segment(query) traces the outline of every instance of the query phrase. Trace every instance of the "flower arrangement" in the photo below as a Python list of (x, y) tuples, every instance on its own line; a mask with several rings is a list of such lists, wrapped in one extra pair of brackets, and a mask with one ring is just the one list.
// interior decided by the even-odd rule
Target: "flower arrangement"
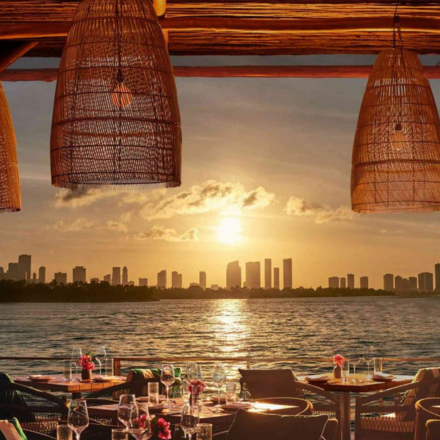
[(333, 363), (341, 368), (343, 367), (345, 360), (345, 359), (342, 355), (338, 354), (336, 354), (333, 358)]
[[(153, 436), (163, 440), (168, 440), (172, 438), (171, 436), (170, 423), (166, 421), (162, 418), (155, 417), (151, 418), (151, 432)], [(136, 421), (136, 425), (140, 428), (145, 428), (147, 424), (147, 414), (142, 414)]]
[(92, 359), (92, 357), (89, 353), (79, 357), (78, 365), (84, 370), (88, 370), (90, 371), (95, 369), (95, 365)]
[(191, 394), (196, 395), (200, 395), (206, 389), (206, 385), (204, 381), (200, 380), (191, 380), (189, 383), (188, 390)]

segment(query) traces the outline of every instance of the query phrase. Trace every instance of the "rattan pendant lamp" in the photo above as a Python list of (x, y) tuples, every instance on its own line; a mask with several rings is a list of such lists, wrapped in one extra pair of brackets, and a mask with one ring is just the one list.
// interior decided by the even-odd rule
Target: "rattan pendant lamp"
[[(428, 212), (440, 209), (440, 125), (439, 116), (431, 88), (417, 54), (403, 49), (397, 6), (394, 21), (394, 39), (393, 49), (381, 52), (374, 66), (365, 91), (359, 116), (354, 143), (352, 161), (351, 188), (352, 210), (361, 213)], [(400, 44), (395, 44), (397, 35)]]
[(0, 81), (0, 212), (16, 212), (21, 210), (21, 196), (19, 176), (17, 161), (16, 146), (16, 141), (12, 119), (4, 90)]
[(54, 186), (78, 189), (93, 187), (147, 187), (151, 186), (174, 187), (181, 184), (181, 126), (175, 81), (166, 43), (150, 0), (82, 0), (77, 9), (64, 49), (58, 75), (51, 133), (51, 160), (52, 182)]

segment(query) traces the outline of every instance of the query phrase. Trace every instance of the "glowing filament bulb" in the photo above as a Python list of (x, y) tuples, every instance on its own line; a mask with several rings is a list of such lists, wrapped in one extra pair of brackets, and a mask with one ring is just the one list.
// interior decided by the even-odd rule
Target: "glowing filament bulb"
[(117, 83), (112, 93), (112, 101), (116, 108), (117, 107), (123, 109), (127, 107), (131, 104), (132, 100), (132, 94), (130, 89), (124, 84), (121, 72), (119, 70), (118, 74), (118, 78)]

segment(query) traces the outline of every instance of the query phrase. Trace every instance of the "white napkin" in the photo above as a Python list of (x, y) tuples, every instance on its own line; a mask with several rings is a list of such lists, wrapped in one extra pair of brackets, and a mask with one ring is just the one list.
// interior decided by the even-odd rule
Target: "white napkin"
[(0, 430), (4, 436), (6, 440), (21, 440), (21, 438), (13, 424), (6, 420), (0, 420)]
[(30, 375), (29, 378), (31, 380), (48, 380), (52, 379), (52, 377), (48, 375)]
[(396, 376), (390, 375), (392, 374), (380, 373), (375, 373), (373, 376), (373, 380), (389, 380), (394, 378)]
[(329, 380), (332, 378), (327, 374), (322, 374), (318, 375), (311, 375), (306, 377), (306, 380), (311, 382), (316, 381), (324, 381)]

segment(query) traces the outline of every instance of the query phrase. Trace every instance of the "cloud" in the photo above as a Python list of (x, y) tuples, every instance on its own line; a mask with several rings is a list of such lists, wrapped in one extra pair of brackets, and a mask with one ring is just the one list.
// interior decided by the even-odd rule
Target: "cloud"
[(243, 185), (239, 183), (232, 183), (228, 182), (224, 183), (211, 180), (198, 185), (193, 186), (187, 190), (167, 197), (165, 192), (153, 192), (140, 211), (141, 215), (148, 220), (169, 218), (178, 215), (191, 215), (227, 209), (229, 210), (233, 209), (240, 210), (262, 209), (276, 202), (275, 195), (266, 191), (262, 186), (250, 191), (246, 191)]
[(61, 220), (57, 222), (54, 226), (55, 229), (61, 231), (65, 232), (85, 230), (94, 228), (95, 225), (93, 221), (90, 221), (83, 217), (81, 217), (69, 223)]
[(181, 235), (179, 235), (175, 229), (168, 229), (161, 226), (154, 226), (150, 231), (138, 234), (135, 239), (141, 240), (154, 239), (158, 240), (162, 240), (172, 242), (198, 242), (199, 240), (198, 236), (199, 232), (198, 229), (194, 228), (188, 230)]
[(341, 206), (336, 209), (332, 209), (327, 205), (322, 205), (309, 202), (304, 199), (291, 196), (288, 201), (285, 210), (288, 215), (310, 217), (314, 219), (315, 223), (320, 224), (327, 223), (333, 221), (343, 221), (352, 220), (357, 215), (347, 206)]
[(122, 223), (114, 222), (116, 221), (109, 220), (108, 222), (107, 220), (106, 226), (102, 229), (107, 229), (113, 231), (125, 233), (129, 232), (128, 231), (128, 229), (126, 225)]
[(91, 205), (97, 201), (102, 199), (114, 197), (121, 194), (121, 191), (104, 191), (100, 189), (95, 188), (91, 189), (73, 190), (66, 189), (62, 189), (56, 193), (53, 199), (53, 205), (57, 208), (62, 208), (67, 207), (74, 208), (78, 207)]

